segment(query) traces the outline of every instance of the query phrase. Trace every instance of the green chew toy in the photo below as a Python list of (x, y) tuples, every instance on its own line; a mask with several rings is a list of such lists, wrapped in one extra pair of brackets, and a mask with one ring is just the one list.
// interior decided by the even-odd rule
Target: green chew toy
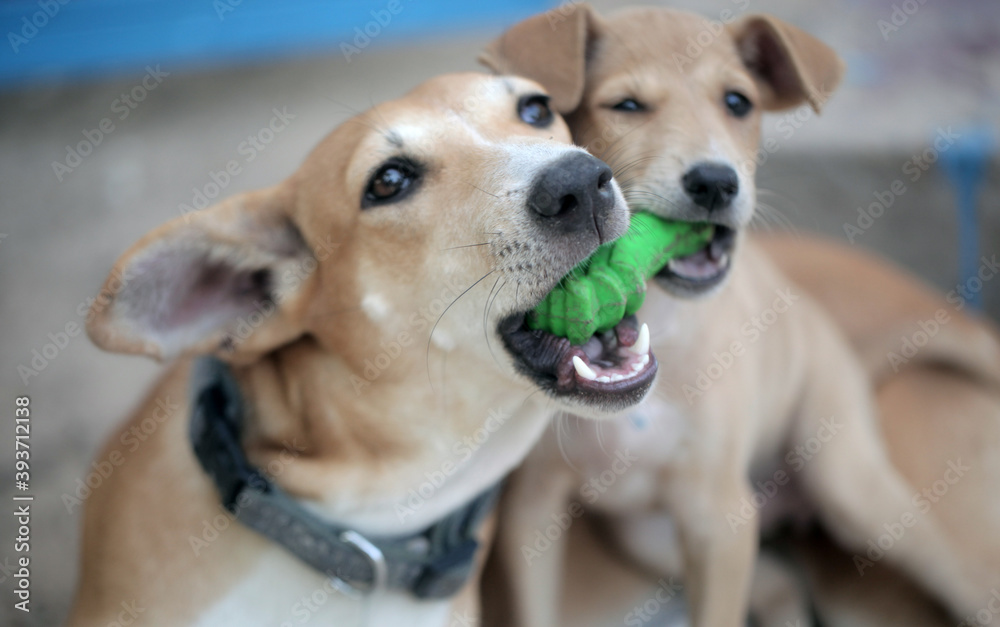
[(596, 333), (611, 330), (625, 317), (638, 311), (644, 301), (646, 280), (661, 270), (671, 259), (695, 253), (710, 241), (714, 230), (713, 225), (666, 221), (646, 212), (632, 215), (628, 231), (619, 239), (601, 246), (588, 258), (571, 270), (534, 310), (528, 320), (529, 327), (546, 331), (560, 337), (568, 338), (573, 345), (581, 345)]

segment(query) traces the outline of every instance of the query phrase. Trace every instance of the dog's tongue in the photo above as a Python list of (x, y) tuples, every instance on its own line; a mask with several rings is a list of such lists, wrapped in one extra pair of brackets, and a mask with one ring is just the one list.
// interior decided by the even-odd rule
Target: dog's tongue
[(710, 247), (707, 247), (689, 256), (672, 260), (668, 263), (668, 267), (672, 273), (688, 278), (697, 279), (708, 279), (714, 276), (719, 272), (721, 257), (716, 257), (711, 254)]
[(692, 254), (670, 260), (667, 265), (668, 269), (676, 275), (695, 280), (703, 280), (713, 278), (729, 263), (729, 256), (726, 243), (723, 238), (713, 238), (710, 242)]

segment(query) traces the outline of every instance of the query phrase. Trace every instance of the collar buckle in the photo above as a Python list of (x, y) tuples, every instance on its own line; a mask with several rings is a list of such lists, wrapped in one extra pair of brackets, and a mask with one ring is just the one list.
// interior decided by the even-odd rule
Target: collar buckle
[(332, 577), (334, 585), (342, 591), (347, 592), (349, 596), (366, 596), (385, 590), (387, 586), (388, 574), (388, 566), (383, 552), (374, 544), (358, 532), (351, 530), (347, 530), (339, 533), (339, 539), (345, 544), (351, 547), (366, 558), (372, 570), (373, 575), (371, 584), (361, 589), (357, 585), (335, 576)]

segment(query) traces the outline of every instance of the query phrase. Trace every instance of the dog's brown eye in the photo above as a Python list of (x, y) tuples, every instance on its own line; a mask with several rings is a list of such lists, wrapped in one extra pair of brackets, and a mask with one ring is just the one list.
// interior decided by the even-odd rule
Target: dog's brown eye
[(741, 93), (736, 91), (727, 91), (724, 96), (724, 103), (728, 110), (736, 117), (740, 118), (744, 117), (752, 110), (753, 106), (749, 99)]
[(406, 178), (399, 168), (389, 167), (380, 172), (378, 176), (373, 180), (371, 190), (372, 194), (375, 198), (382, 199), (388, 198), (394, 195), (400, 191), (406, 183)]
[(419, 175), (418, 169), (405, 161), (393, 160), (381, 166), (371, 178), (366, 188), (362, 202), (362, 209), (378, 204), (400, 199), (413, 185)]
[(634, 98), (625, 98), (611, 107), (613, 110), (625, 112), (640, 112), (648, 110), (644, 105)]
[(541, 94), (523, 96), (518, 103), (518, 114), (521, 120), (530, 125), (539, 128), (544, 128), (550, 125), (554, 117), (553, 113), (549, 105), (549, 97)]

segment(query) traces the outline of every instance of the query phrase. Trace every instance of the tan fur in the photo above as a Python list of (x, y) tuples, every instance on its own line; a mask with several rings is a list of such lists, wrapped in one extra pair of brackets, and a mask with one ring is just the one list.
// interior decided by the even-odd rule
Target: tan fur
[(993, 324), (979, 316), (967, 314), (965, 301), (956, 292), (951, 300), (874, 255), (820, 238), (770, 234), (758, 238), (766, 253), (784, 272), (818, 301), (836, 321), (859, 354), (877, 385), (892, 378), (894, 368), (887, 358), (889, 352), (899, 352), (903, 337), (914, 333), (920, 321), (932, 321), (942, 309), (949, 319), (906, 366), (936, 365), (954, 369), (987, 385), (1000, 386), (1000, 351), (997, 331)]
[[(768, 254), (790, 276), (821, 303), (842, 328), (859, 354), (868, 356), (865, 362), (876, 384), (882, 431), (894, 464), (912, 485), (927, 488), (940, 479), (949, 462), (960, 458), (971, 470), (949, 490), (935, 509), (963, 559), (974, 561), (990, 577), (983, 582), (986, 589), (1000, 587), (1000, 503), (995, 495), (1000, 476), (994, 453), (1000, 440), (1000, 340), (995, 327), (986, 320), (968, 315), (960, 298), (949, 300), (875, 256), (821, 239), (771, 235), (760, 240)], [(806, 547), (805, 559), (814, 571), (826, 570), (817, 593), (834, 598), (824, 604), (834, 608), (855, 598), (856, 569), (828, 569), (833, 552)], [(911, 624), (877, 595), (880, 590), (906, 589), (893, 572), (882, 569), (877, 576), (890, 582), (884, 587), (865, 587), (873, 602), (866, 605), (871, 624)], [(920, 330), (920, 323), (934, 320), (940, 311), (947, 313), (947, 321), (906, 364), (890, 365), (888, 354), (901, 352), (903, 339)]]
[[(551, 405), (530, 381), (516, 374), (497, 337), (498, 319), (536, 304), (564, 273), (593, 251), (602, 239), (598, 231), (564, 234), (530, 217), (528, 192), (536, 173), (579, 149), (568, 146), (569, 132), (558, 115), (547, 129), (523, 124), (516, 109), (520, 95), (543, 93), (537, 84), (521, 79), (462, 74), (433, 79), (401, 98), (345, 123), (324, 139), (291, 178), (273, 188), (242, 195), (154, 230), (122, 256), (94, 306), (88, 332), (103, 349), (178, 359), (130, 420), (109, 441), (104, 456), (121, 451), (138, 428), (144, 439), (86, 503), (82, 571), (70, 625), (105, 625), (116, 618), (123, 602), (138, 602), (143, 625), (298, 624), (294, 605), (317, 589), (329, 595), (311, 619), (326, 624), (417, 625), (448, 625), (452, 613), (476, 610), (476, 577), (454, 601), (419, 601), (400, 591), (382, 591), (359, 603), (329, 589), (327, 580), (279, 547), (226, 516), (213, 485), (195, 459), (187, 436), (190, 356), (211, 352), (232, 364), (248, 409), (244, 446), (250, 459), (287, 491), (333, 523), (371, 535), (402, 535), (422, 530), (501, 479), (525, 455), (545, 424)], [(373, 170), (400, 153), (421, 161), (425, 169), (418, 188), (398, 203), (361, 209), (361, 199)], [(457, 463), (453, 446), (482, 430), (491, 411), (507, 418), (414, 513), (401, 517), (398, 509), (429, 473)], [(613, 181), (606, 237), (620, 236), (627, 224), (627, 206)], [(373, 377), (365, 368), (394, 341), (403, 346)], [(513, 287), (491, 291), (503, 277)], [(254, 329), (248, 336), (240, 329), (249, 319)]]
[[(844, 546), (858, 552), (909, 509), (912, 489), (892, 466), (878, 432), (870, 380), (839, 328), (751, 242), (742, 239), (730, 279), (709, 300), (676, 299), (689, 294), (666, 280), (667, 293), (652, 287), (639, 317), (650, 322), (661, 367), (656, 394), (628, 418), (546, 439), (512, 483), (511, 508), (503, 514), (498, 549), (514, 581), (519, 624), (538, 626), (558, 624), (554, 599), (564, 544), (557, 542), (529, 566), (522, 550), (577, 491), (582, 482), (600, 472), (615, 446), (639, 451), (639, 461), (592, 506), (609, 518), (620, 543), (635, 560), (658, 572), (672, 572), (677, 560), (657, 544), (675, 541), (658, 531), (656, 517), (673, 517), (693, 623), (713, 627), (744, 624), (760, 524), (795, 513), (817, 515)], [(526, 20), (492, 43), (481, 58), (493, 69), (546, 80), (548, 64), (571, 69), (584, 60), (584, 89), (563, 86), (566, 117), (576, 140), (617, 168), (631, 206), (675, 219), (703, 221), (707, 215), (687, 199), (679, 181), (692, 164), (708, 160), (725, 163), (738, 171), (740, 193), (727, 212), (711, 216), (714, 222), (742, 231), (754, 211), (753, 154), (760, 139), (760, 111), (808, 103), (818, 110), (838, 83), (844, 66), (828, 47), (792, 26), (768, 16), (747, 16), (720, 30), (703, 18), (665, 9), (633, 8), (603, 18), (582, 4)], [(907, 571), (958, 613), (975, 609), (989, 591), (976, 564), (956, 554), (936, 515), (922, 516), (886, 558)], [(726, 524), (753, 490), (752, 479), (772, 477), (792, 448), (818, 434), (829, 417), (840, 423), (837, 434), (794, 475), (792, 484), (745, 525)], [(800, 298), (704, 392), (692, 395), (696, 371), (716, 362), (738, 340), (748, 341), (741, 329), (775, 303), (775, 293), (789, 289)], [(721, 104), (726, 90), (739, 90), (756, 106), (746, 117), (731, 116)], [(689, 37), (714, 31), (713, 42), (693, 59), (683, 49)], [(628, 113), (611, 108), (626, 97), (639, 100), (646, 108)], [(640, 411), (653, 422), (645, 434), (631, 424)], [(589, 34), (586, 41), (551, 34), (561, 29)]]

